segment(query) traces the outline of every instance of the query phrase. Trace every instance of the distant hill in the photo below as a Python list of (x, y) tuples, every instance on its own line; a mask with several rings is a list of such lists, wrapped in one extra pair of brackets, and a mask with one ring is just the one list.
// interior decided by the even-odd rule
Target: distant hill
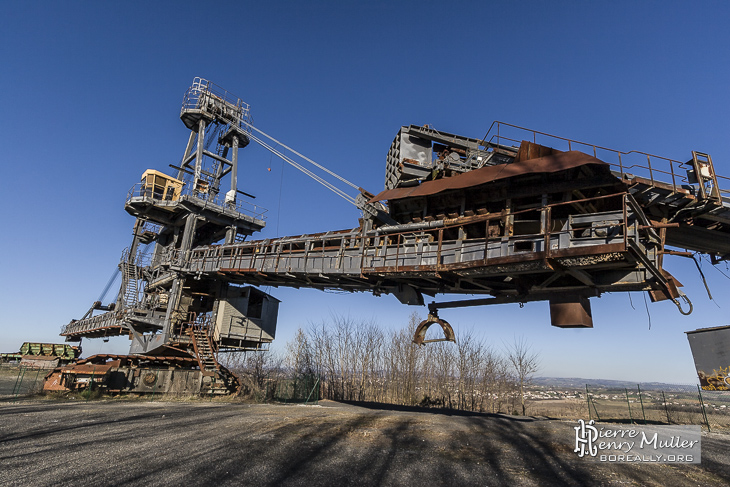
[(533, 379), (532, 384), (539, 386), (544, 386), (557, 388), (584, 389), (587, 383), (589, 387), (620, 388), (625, 388), (636, 389), (638, 383), (643, 390), (696, 389), (696, 384), (675, 384), (655, 382), (620, 381), (616, 380), (600, 379), (570, 378), (548, 377), (538, 377)]

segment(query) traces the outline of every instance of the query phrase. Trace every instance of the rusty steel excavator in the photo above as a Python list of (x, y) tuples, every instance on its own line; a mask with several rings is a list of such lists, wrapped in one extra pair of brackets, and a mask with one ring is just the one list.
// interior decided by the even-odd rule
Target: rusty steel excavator
[[(183, 392), (226, 395), (239, 389), (238, 379), (217, 360), (219, 352), (263, 349), (274, 339), (279, 301), (259, 288), (285, 286), (392, 294), (404, 304), (424, 306), (424, 295), (453, 294), (478, 296), (467, 300), (429, 303), (429, 317), (415, 330), (414, 343), (454, 339), (453, 329), (438, 314), (440, 308), (549, 300), (551, 324), (558, 327), (592, 327), (591, 299), (605, 292), (647, 291), (652, 301), (672, 300), (685, 315), (693, 309), (679, 282), (664, 267), (664, 255), (708, 254), (714, 264), (730, 257), (730, 197), (719, 185), (729, 180), (716, 175), (710, 155), (696, 152), (685, 162), (633, 151), (621, 152), (495, 121), (484, 138), (470, 138), (413, 125), (401, 127), (387, 154), (384, 191), (371, 194), (259, 130), (252, 123), (248, 104), (206, 80), (197, 77), (184, 96), (180, 118), (190, 132), (181, 162), (172, 176), (150, 168), (126, 196), (125, 210), (136, 218), (131, 246), (124, 251), (119, 266), (122, 283), (115, 301), (106, 305), (97, 300), (83, 317), (62, 327), (67, 341), (122, 335), (131, 337), (129, 355), (96, 355), (56, 369), (46, 379), (45, 390), (72, 390), (96, 385), (112, 392)], [(238, 151), (254, 141), (363, 210), (357, 228), (261, 240), (246, 240), (265, 225), (264, 210), (248, 202), (253, 197), (237, 189)], [(426, 330), (435, 323), (443, 329), (444, 338), (426, 339)]]

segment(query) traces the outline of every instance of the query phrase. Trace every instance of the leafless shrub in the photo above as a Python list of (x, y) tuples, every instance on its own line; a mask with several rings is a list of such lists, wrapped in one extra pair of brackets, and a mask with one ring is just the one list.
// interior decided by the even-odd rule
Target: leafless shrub
[(267, 350), (263, 351), (245, 351), (228, 353), (222, 359), (225, 365), (238, 376), (241, 381), (242, 388), (241, 392), (242, 396), (259, 401), (266, 399), (266, 393), (277, 380), (284, 376), (283, 365), (283, 358), (274, 352)]

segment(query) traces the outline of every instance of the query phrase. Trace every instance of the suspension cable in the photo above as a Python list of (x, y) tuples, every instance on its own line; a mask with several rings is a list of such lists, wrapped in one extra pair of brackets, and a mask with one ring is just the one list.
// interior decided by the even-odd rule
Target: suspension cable
[(691, 256), (700, 274), (703, 281), (704, 286), (707, 292), (708, 296), (710, 300), (713, 300), (713, 298), (708, 285), (707, 281), (699, 263), (695, 256), (697, 254), (694, 254)]
[(104, 300), (109, 290), (114, 282), (117, 278), (120, 272), (120, 271), (119, 267), (116, 267), (100, 295), (98, 299), (96, 300), (100, 302)]
[[(346, 193), (321, 177), (306, 168), (253, 134), (248, 134), (251, 139), (281, 159), (310, 177), (350, 203), (357, 206), (356, 199)], [(281, 143), (277, 141), (279, 144), (324, 170), (328, 173), (334, 175), (339, 179), (356, 188), (353, 184), (336, 175), (330, 171), (317, 164)], [(255, 131), (263, 133), (254, 127), (251, 126)], [(276, 140), (264, 134), (264, 135), (273, 141)]]
[[(281, 142), (245, 121), (241, 121), (242, 124), (251, 129), (257, 132), (268, 139), (290, 151), (313, 165), (346, 184), (359, 191), (360, 187), (342, 177), (326, 168)], [(258, 140), (255, 139), (259, 144)]]

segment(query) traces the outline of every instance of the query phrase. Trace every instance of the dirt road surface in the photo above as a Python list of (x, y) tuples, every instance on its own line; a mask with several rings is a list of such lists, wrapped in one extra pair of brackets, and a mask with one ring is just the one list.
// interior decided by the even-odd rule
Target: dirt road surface
[(0, 485), (37, 486), (120, 485), (144, 486), (251, 485), (259, 486), (368, 485), (446, 486), (465, 485), (576, 486), (598, 485), (619, 486), (705, 486), (730, 484), (730, 435), (702, 434), (702, 465), (608, 464), (580, 458), (573, 452), (576, 423), (493, 415), (461, 415), (355, 406), (325, 401), (316, 406), (194, 402), (92, 401), (86, 402), (0, 401)]

